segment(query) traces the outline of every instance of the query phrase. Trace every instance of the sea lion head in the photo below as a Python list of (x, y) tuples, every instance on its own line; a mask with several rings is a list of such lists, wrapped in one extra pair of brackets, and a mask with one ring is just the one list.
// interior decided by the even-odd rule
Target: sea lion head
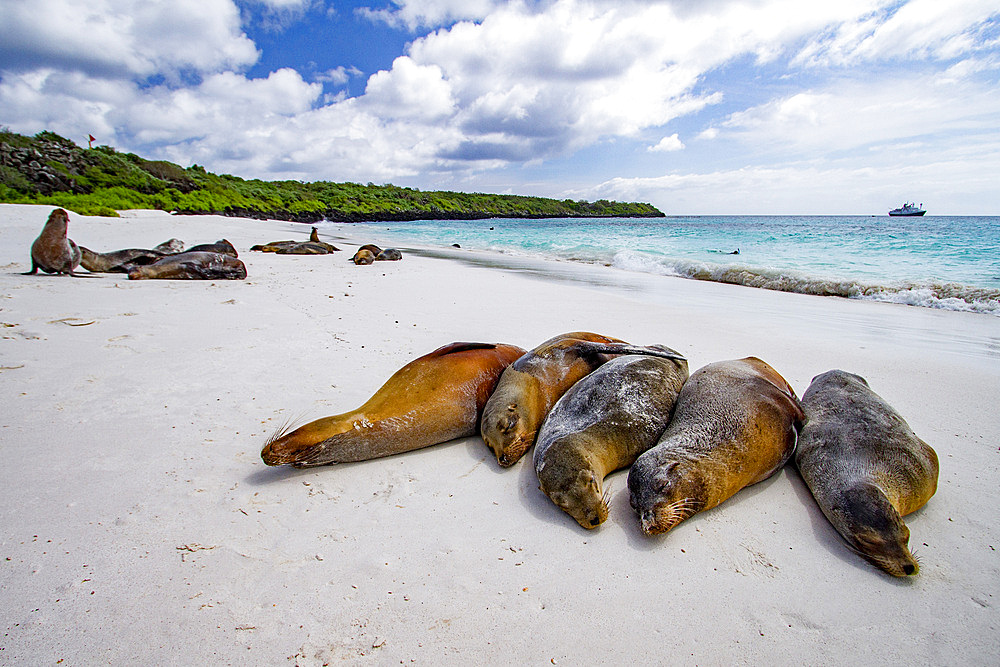
[(375, 256), (372, 251), (366, 248), (362, 248), (353, 256), (353, 262), (357, 265), (371, 265), (375, 260)]
[(548, 456), (542, 465), (536, 465), (541, 490), (559, 507), (571, 516), (584, 528), (590, 530), (595, 528), (607, 519), (609, 511), (608, 500), (602, 489), (602, 481), (596, 475), (592, 466), (569, 451), (562, 450), (555, 456)]
[(901, 577), (918, 574), (919, 565), (908, 548), (909, 530), (896, 510), (882, 491), (874, 485), (867, 484), (846, 490), (837, 503), (830, 508), (831, 522), (846, 539), (850, 547), (871, 563), (892, 576)]
[(269, 438), (261, 452), (261, 457), (264, 463), (270, 466), (289, 464), (299, 467), (323, 465), (333, 462), (333, 457), (326, 453), (342, 434), (350, 432), (352, 428), (362, 428), (366, 425), (359, 422), (355, 424), (337, 417), (326, 417), (295, 428), (294, 424), (287, 423), (278, 428)]
[(651, 535), (667, 532), (678, 524), (707, 506), (706, 484), (700, 471), (686, 462), (680, 461), (659, 462), (656, 458), (640, 457), (631, 469), (628, 478), (630, 494), (630, 503), (639, 515), (641, 528), (644, 534)]
[(493, 452), (501, 466), (508, 467), (517, 462), (534, 443), (540, 426), (540, 396), (539, 380), (533, 376), (508, 367), (504, 372), (494, 392), (484, 407), (481, 423), (481, 434), (486, 444)]

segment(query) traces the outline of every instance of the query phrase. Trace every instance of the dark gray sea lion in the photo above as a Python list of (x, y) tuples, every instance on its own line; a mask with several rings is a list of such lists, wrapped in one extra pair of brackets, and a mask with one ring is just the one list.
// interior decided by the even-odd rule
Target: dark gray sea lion
[(166, 254), (176, 254), (184, 251), (184, 242), (176, 238), (172, 238), (155, 246), (152, 250)]
[(667, 355), (671, 358), (684, 359), (678, 353), (664, 353), (659, 346), (645, 347), (632, 345), (622, 340), (589, 332), (572, 332), (556, 336), (544, 342), (516, 361), (506, 370), (483, 412), (482, 433), (485, 442), (495, 455), (500, 465), (507, 467), (516, 463), (534, 443), (539, 429), (554, 404), (575, 383), (617, 355), (626, 354)]
[(375, 258), (376, 261), (397, 261), (402, 259), (402, 254), (398, 249), (392, 248), (387, 248), (378, 253)]
[(371, 265), (375, 260), (375, 255), (370, 249), (362, 248), (357, 251), (352, 260), (357, 265)]
[(148, 279), (160, 279), (227, 280), (241, 280), (246, 278), (246, 267), (242, 261), (227, 254), (208, 252), (190, 251), (178, 254), (166, 256), (149, 265), (132, 267), (128, 272), (129, 280)]
[(781, 468), (794, 451), (798, 428), (805, 417), (792, 388), (772, 367), (754, 356), (743, 359), (710, 364), (693, 373), (679, 394), (671, 421), (657, 444), (638, 458), (628, 474), (631, 503), (640, 516), (642, 531), (647, 534), (666, 532), (697, 512), (715, 507), (745, 487), (765, 479)]
[(889, 574), (898, 577), (916, 574), (920, 568), (908, 548), (909, 530), (901, 518), (923, 506), (936, 491), (939, 468), (936, 452), (914, 433), (902, 416), (872, 390), (862, 377), (839, 370), (833, 370), (815, 377), (801, 400), (807, 421), (802, 430), (796, 456), (796, 465), (823, 513), (856, 553)]
[(226, 239), (221, 239), (213, 243), (195, 245), (185, 251), (185, 253), (206, 252), (224, 254), (234, 258), (238, 258), (238, 253), (235, 247)]
[(111, 272), (126, 273), (135, 266), (146, 265), (157, 261), (168, 254), (150, 249), (124, 249), (100, 254), (80, 245), (81, 259), (80, 264), (90, 272)]
[(365, 460), (408, 451), (475, 434), (482, 408), (495, 386), (504, 368), (524, 353), (523, 349), (507, 344), (452, 343), (409, 363), (395, 373), (365, 404), (353, 411), (317, 420), (286, 433), (286, 428), (281, 429), (269, 439), (261, 453), (262, 460), (269, 465), (291, 464), (297, 467)]
[(67, 237), (69, 217), (67, 212), (59, 207), (51, 212), (40, 234), (33, 243), (30, 250), (30, 256), (32, 265), (31, 270), (23, 275), (35, 275), (39, 268), (46, 273), (76, 275), (72, 272), (81, 262), (81, 252), (75, 243)]
[[(570, 515), (584, 528), (593, 529), (605, 521), (608, 514), (608, 504), (602, 483), (608, 474), (632, 465), (638, 456), (654, 445), (668, 424), (677, 395), (688, 376), (688, 362), (649, 356), (627, 355), (612, 359), (579, 381), (560, 398), (546, 418), (539, 432), (534, 452), (534, 464), (541, 490), (558, 506)], [(663, 346), (652, 346), (665, 352), (677, 354), (674, 350)]]

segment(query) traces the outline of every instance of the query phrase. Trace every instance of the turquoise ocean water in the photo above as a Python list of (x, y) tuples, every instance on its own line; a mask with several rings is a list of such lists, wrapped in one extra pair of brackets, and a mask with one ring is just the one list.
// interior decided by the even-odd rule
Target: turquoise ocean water
[(1000, 217), (923, 216), (915, 219), (865, 216), (692, 216), (651, 219), (575, 219), (383, 222), (351, 225), (351, 229), (387, 245), (445, 247), (458, 243), (463, 248), (613, 266), (628, 271), (714, 281), (793, 292), (885, 301), (926, 307), (1000, 315)]

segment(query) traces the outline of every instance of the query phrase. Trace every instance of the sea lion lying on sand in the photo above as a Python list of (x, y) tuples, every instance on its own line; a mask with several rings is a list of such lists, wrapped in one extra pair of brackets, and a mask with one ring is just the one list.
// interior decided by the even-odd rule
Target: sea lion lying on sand
[(224, 254), (238, 259), (238, 253), (234, 246), (226, 239), (221, 239), (213, 243), (195, 245), (185, 251), (185, 253), (202, 252), (207, 252)]
[(81, 259), (80, 265), (92, 272), (112, 272), (127, 273), (131, 268), (152, 263), (168, 255), (165, 253), (148, 249), (124, 249), (100, 254), (80, 245)]
[(839, 370), (833, 370), (815, 377), (801, 400), (807, 420), (803, 428), (795, 458), (798, 469), (823, 513), (852, 549), (875, 566), (896, 577), (915, 575), (920, 567), (908, 548), (909, 530), (901, 517), (922, 507), (936, 491), (939, 468), (936, 452), (915, 434), (900, 414), (868, 387), (865, 378)]
[(65, 209), (57, 208), (51, 212), (41, 232), (31, 246), (30, 255), (32, 265), (31, 270), (23, 275), (35, 275), (40, 268), (46, 273), (76, 275), (72, 272), (81, 262), (81, 251), (73, 241), (67, 237), (69, 217)]
[(132, 266), (128, 272), (129, 280), (152, 279), (241, 280), (246, 278), (246, 267), (242, 261), (227, 254), (209, 252), (190, 251), (179, 254), (166, 256), (151, 264), (140, 266)]
[(526, 351), (518, 347), (504, 344), (468, 343), (453, 343), (412, 361), (393, 374), (367, 402), (355, 410), (317, 420), (288, 432), (288, 426), (279, 429), (267, 442), (261, 453), (262, 460), (268, 465), (291, 464), (298, 467), (365, 460), (408, 451), (475, 434), (481, 411), (504, 369)]

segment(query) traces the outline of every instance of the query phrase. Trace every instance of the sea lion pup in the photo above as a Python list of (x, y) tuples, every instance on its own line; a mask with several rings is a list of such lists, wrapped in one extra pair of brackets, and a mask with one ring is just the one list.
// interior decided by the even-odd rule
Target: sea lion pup
[(209, 280), (226, 279), (241, 280), (246, 278), (246, 267), (242, 261), (226, 254), (209, 252), (187, 252), (166, 256), (155, 262), (144, 266), (131, 266), (128, 275), (129, 280), (150, 279), (186, 279)]
[(80, 245), (81, 258), (80, 265), (91, 272), (112, 272), (127, 273), (129, 269), (135, 266), (145, 265), (155, 262), (168, 254), (150, 249), (124, 249), (100, 254)]
[(76, 275), (72, 272), (81, 262), (81, 252), (76, 244), (67, 237), (69, 217), (65, 209), (57, 208), (51, 212), (41, 232), (31, 246), (30, 255), (32, 265), (31, 270), (22, 275), (35, 275), (40, 268), (46, 273)]
[(475, 434), (481, 410), (504, 369), (525, 351), (513, 345), (459, 342), (447, 345), (412, 361), (393, 374), (369, 400), (356, 410), (320, 419), (288, 432), (284, 427), (270, 437), (260, 454), (266, 465), (292, 464), (297, 467), (366, 460), (408, 451)]
[(665, 532), (696, 513), (716, 506), (746, 486), (762, 481), (781, 468), (794, 451), (798, 428), (805, 417), (792, 388), (772, 367), (754, 356), (743, 359), (711, 363), (695, 372), (680, 391), (671, 421), (655, 446), (638, 458), (629, 473), (630, 502), (640, 517), (642, 531), (648, 535)]
[(184, 251), (184, 242), (176, 238), (172, 238), (155, 246), (152, 250), (166, 254), (176, 254)]
[(923, 506), (936, 491), (939, 467), (936, 452), (916, 435), (898, 412), (871, 390), (864, 378), (838, 369), (815, 377), (801, 400), (807, 419), (802, 431), (795, 458), (798, 469), (822, 511), (852, 549), (875, 566), (896, 577), (916, 574), (920, 567), (908, 548), (909, 530), (900, 518)]
[(387, 248), (378, 253), (375, 258), (376, 261), (397, 261), (402, 259), (402, 254), (398, 249), (392, 248)]
[(365, 248), (360, 248), (351, 260), (357, 265), (371, 265), (375, 260), (376, 255), (370, 250)]
[[(558, 506), (573, 517), (583, 528), (592, 529), (604, 522), (608, 515), (608, 502), (603, 487), (603, 479), (612, 472), (630, 466), (638, 456), (654, 445), (667, 426), (677, 395), (688, 376), (688, 362), (649, 356), (627, 355), (612, 359), (576, 383), (555, 404), (538, 433), (533, 459), (541, 490)], [(677, 353), (669, 348), (654, 346), (667, 352)]]
[(213, 243), (195, 245), (185, 251), (185, 253), (204, 252), (209, 252), (213, 253), (224, 254), (234, 258), (238, 258), (238, 253), (235, 247), (226, 239), (221, 239)]
[(544, 342), (519, 359), (506, 370), (484, 410), (481, 429), (484, 441), (493, 452), (501, 466), (508, 467), (516, 463), (535, 442), (536, 436), (546, 416), (559, 398), (578, 381), (618, 354), (640, 354), (661, 356), (681, 360), (682, 356), (672, 351), (668, 353), (662, 350), (670, 348), (634, 346), (619, 339), (588, 332), (572, 332), (556, 336)]

